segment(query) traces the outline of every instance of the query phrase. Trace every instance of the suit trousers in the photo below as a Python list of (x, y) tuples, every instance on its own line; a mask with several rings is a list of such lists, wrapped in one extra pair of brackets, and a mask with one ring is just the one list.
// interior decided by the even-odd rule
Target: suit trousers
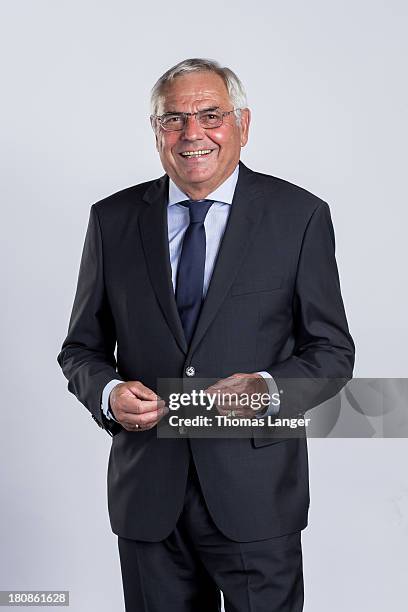
[(221, 612), (221, 591), (224, 599), (225, 612), (300, 612), (303, 608), (303, 579), (301, 537), (300, 531), (264, 540), (249, 542), (238, 542), (230, 540), (220, 532), (211, 518), (203, 496), (194, 463), (191, 457), (183, 510), (173, 531), (166, 539), (158, 542), (148, 542), (118, 537), (118, 543), (126, 612)]

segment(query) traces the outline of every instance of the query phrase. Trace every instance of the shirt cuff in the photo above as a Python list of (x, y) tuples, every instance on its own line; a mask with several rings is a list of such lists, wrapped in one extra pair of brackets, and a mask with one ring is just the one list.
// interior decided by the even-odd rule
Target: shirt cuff
[(274, 416), (279, 413), (280, 405), (280, 397), (278, 388), (276, 383), (274, 379), (267, 371), (261, 371), (256, 373), (260, 375), (265, 379), (268, 386), (268, 390), (270, 397), (270, 402), (265, 412), (261, 414), (255, 414), (256, 418), (262, 418), (266, 416)]
[(103, 390), (102, 395), (101, 409), (106, 418), (118, 422), (114, 416), (110, 408), (109, 399), (110, 394), (114, 387), (118, 384), (123, 382), (123, 380), (114, 379), (107, 383)]

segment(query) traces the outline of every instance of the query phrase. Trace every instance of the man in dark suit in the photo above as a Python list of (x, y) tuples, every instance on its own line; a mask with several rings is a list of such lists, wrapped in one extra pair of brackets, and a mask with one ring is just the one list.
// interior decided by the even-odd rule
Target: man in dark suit
[[(250, 437), (189, 436), (180, 425), (178, 436), (162, 437), (156, 433), (168, 417), (168, 406), (157, 389), (160, 379), (179, 380), (182, 389), (197, 378), (216, 381), (207, 391), (250, 396), (269, 393), (268, 399), (279, 393), (281, 414), (298, 415), (334, 395), (352, 375), (355, 349), (348, 328), (342, 301), (334, 251), (334, 235), (327, 204), (309, 192), (280, 179), (251, 171), (239, 160), (241, 147), (247, 143), (250, 116), (241, 82), (232, 71), (208, 60), (185, 60), (165, 73), (153, 87), (151, 121), (165, 176), (124, 190), (92, 205), (68, 334), (58, 357), (71, 392), (88, 408), (94, 420), (113, 437), (108, 468), (108, 504), (112, 530), (118, 537), (124, 592), (127, 612), (212, 612), (220, 609), (220, 591), (227, 612), (299, 612), (303, 606), (301, 531), (306, 527), (309, 502), (307, 451), (305, 436), (270, 436), (267, 427), (252, 427)], [(233, 402), (219, 413), (260, 418), (276, 413), (272, 400), (259, 410)]]

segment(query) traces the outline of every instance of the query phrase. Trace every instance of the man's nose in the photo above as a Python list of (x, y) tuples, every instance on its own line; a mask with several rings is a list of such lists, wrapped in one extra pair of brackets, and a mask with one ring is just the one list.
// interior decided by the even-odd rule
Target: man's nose
[(204, 135), (204, 131), (200, 124), (196, 115), (188, 115), (186, 118), (186, 122), (182, 133), (182, 137), (187, 140), (193, 140), (202, 139)]

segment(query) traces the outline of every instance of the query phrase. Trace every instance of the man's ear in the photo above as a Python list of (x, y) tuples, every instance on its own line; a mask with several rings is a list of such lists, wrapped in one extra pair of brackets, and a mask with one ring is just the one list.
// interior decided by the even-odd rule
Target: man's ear
[(249, 108), (245, 108), (241, 110), (240, 126), (241, 136), (241, 147), (245, 146), (248, 140), (250, 122), (251, 120), (251, 112)]
[(156, 148), (157, 152), (159, 150), (158, 145), (157, 126), (156, 121), (153, 116), (150, 119), (151, 126), (153, 130), (155, 137)]

